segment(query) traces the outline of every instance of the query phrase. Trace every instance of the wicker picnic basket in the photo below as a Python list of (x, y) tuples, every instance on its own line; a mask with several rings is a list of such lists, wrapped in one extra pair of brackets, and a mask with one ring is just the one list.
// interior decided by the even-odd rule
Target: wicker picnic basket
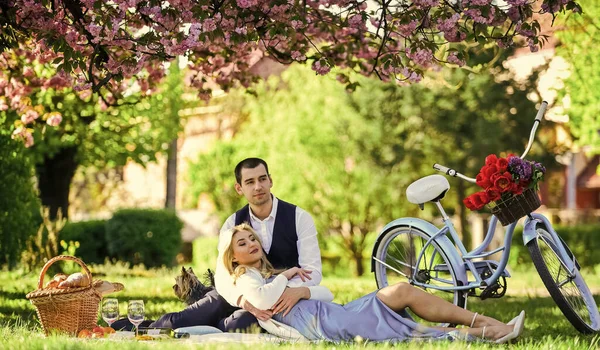
[[(92, 276), (90, 271), (86, 265), (78, 258), (71, 256), (56, 256), (48, 261), (43, 267), (38, 280), (38, 289), (25, 295), (36, 308), (39, 319), (47, 336), (51, 332), (58, 332), (67, 333), (70, 335), (77, 335), (80, 330), (85, 329), (92, 329), (97, 323), (98, 306), (101, 299), (101, 294), (92, 286)], [(47, 289), (42, 289), (45, 275), (49, 267), (54, 263), (61, 260), (69, 260), (74, 261), (81, 266), (88, 278), (89, 285), (84, 287), (79, 287), (59, 289), (55, 288)]]
[(529, 214), (539, 208), (541, 204), (540, 198), (535, 190), (528, 188), (522, 194), (513, 196), (505, 200), (495, 201), (495, 205), (491, 207), (491, 211), (499, 220), (504, 227), (518, 220), (522, 217)]

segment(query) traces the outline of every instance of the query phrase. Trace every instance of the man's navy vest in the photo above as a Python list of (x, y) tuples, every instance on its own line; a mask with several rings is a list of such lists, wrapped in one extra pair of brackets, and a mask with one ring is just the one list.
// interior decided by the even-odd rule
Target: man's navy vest
[[(265, 255), (274, 268), (281, 269), (285, 269), (293, 267), (299, 267), (298, 261), (299, 255), (298, 256), (297, 241), (298, 239), (296, 227), (296, 206), (278, 199), (278, 206), (273, 231), (272, 241), (269, 253)], [(245, 222), (251, 225), (250, 216), (249, 204), (236, 212), (235, 221), (235, 226)]]

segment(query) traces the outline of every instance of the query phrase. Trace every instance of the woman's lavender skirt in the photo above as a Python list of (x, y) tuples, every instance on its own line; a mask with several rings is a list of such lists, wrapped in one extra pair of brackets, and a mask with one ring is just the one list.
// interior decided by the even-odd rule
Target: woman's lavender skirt
[(399, 313), (392, 310), (376, 297), (376, 291), (345, 305), (323, 302), (315, 300), (300, 300), (284, 318), (281, 313), (274, 316), (275, 319), (296, 329), (309, 340), (346, 341), (355, 340), (358, 335), (366, 340), (375, 341), (405, 341), (415, 339), (453, 339), (454, 337), (448, 333), (417, 324), (405, 310)]

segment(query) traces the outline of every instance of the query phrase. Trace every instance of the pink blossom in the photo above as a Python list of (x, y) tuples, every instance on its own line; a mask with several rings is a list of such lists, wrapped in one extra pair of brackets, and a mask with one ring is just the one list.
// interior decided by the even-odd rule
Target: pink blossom
[(405, 36), (409, 36), (413, 35), (415, 30), (419, 24), (420, 22), (417, 20), (411, 20), (409, 23), (405, 24), (399, 24), (398, 26), (398, 30), (401, 34)]
[(355, 14), (348, 19), (348, 23), (350, 26), (351, 27), (355, 28), (359, 28), (363, 26), (363, 19), (361, 15), (359, 14)]
[(456, 52), (452, 52), (448, 55), (447, 60), (448, 62), (454, 64), (459, 65), (457, 66), (461, 67), (465, 65), (465, 61), (463, 59), (459, 58)]
[(433, 7), (437, 6), (440, 2), (440, 0), (414, 0), (413, 2), (416, 6), (421, 7)]
[(447, 41), (452, 42), (460, 42), (466, 39), (466, 33), (463, 32), (455, 29), (455, 30), (447, 32), (444, 33), (444, 37)]
[(93, 23), (91, 23), (87, 25), (87, 29), (93, 37), (99, 37), (102, 30), (102, 28), (100, 25)]
[(34, 143), (34, 139), (32, 134), (30, 130), (22, 126), (18, 126), (20, 127), (15, 128), (11, 136), (12, 139), (20, 140), (25, 143), (24, 144), (26, 148), (32, 147)]
[(251, 0), (236, 0), (237, 5), (241, 8), (248, 8), (256, 4), (255, 1)]
[(293, 28), (297, 30), (298, 29), (304, 28), (305, 26), (303, 22), (298, 20), (292, 20), (290, 23), (292, 27)]
[(530, 2), (530, 0), (505, 0), (508, 5), (515, 6), (523, 6)]
[(323, 60), (318, 60), (313, 63), (312, 68), (318, 75), (325, 75), (329, 72), (331, 68), (325, 63), (321, 63), (322, 61)]
[(48, 125), (56, 127), (57, 126), (62, 122), (62, 117), (60, 113), (54, 112), (53, 114), (52, 112), (46, 121), (46, 122)]
[(419, 65), (424, 66), (426, 66), (433, 61), (433, 54), (431, 50), (424, 48), (426, 49), (419, 49), (413, 50), (407, 49), (406, 54), (409, 58)]
[(237, 27), (236, 29), (235, 27), (235, 32), (238, 34), (242, 35), (246, 35), (247, 33), (247, 28), (245, 27)]
[(24, 142), (25, 147), (28, 148), (32, 147), (34, 144), (34, 140), (33, 136), (31, 132), (27, 132), (23, 134)]
[(520, 12), (518, 7), (512, 7), (508, 9), (507, 14), (508, 17), (511, 21), (516, 22), (520, 20), (521, 18), (521, 12)]
[(31, 78), (35, 76), (36, 75), (34, 70), (31, 67), (27, 66), (28, 67), (24, 67), (23, 72), (23, 76), (27, 78)]
[(421, 81), (422, 77), (423, 76), (417, 73), (418, 72), (413, 71), (406, 67), (402, 69), (401, 72), (410, 82), (414, 82), (415, 83)]
[(217, 27), (217, 26), (214, 19), (210, 18), (207, 19), (203, 21), (202, 27), (204, 32), (210, 32), (214, 31)]
[(301, 53), (302, 52), (296, 51), (292, 51), (291, 56), (293, 60), (298, 61), (302, 61), (306, 60), (306, 56)]
[(38, 112), (32, 109), (28, 109), (21, 117), (21, 121), (26, 125), (31, 123), (35, 121), (39, 116)]
[(455, 31), (457, 26), (458, 20), (460, 19), (460, 15), (456, 13), (451, 16), (452, 17), (446, 18), (438, 18), (437, 24), (437, 28), (442, 31), (445, 32)]

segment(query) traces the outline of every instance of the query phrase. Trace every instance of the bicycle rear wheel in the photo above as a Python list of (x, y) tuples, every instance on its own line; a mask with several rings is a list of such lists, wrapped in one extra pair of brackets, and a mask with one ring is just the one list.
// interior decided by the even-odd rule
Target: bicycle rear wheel
[[(572, 273), (567, 270), (560, 256), (557, 244), (547, 230), (544, 224), (538, 223), (536, 227), (537, 237), (526, 244), (530, 253), (534, 264), (545, 286), (560, 309), (573, 326), (580, 332), (586, 334), (598, 332), (599, 327), (600, 315), (592, 294), (577, 267)], [(570, 251), (565, 243), (558, 242), (565, 246), (565, 250)]]
[[(417, 281), (435, 286), (446, 287), (459, 286), (459, 280), (454, 266), (450, 263), (447, 255), (434, 240), (431, 244), (424, 248), (425, 244), (430, 236), (417, 228), (405, 226), (395, 226), (385, 233), (375, 250), (375, 276), (378, 289), (400, 282), (412, 282)], [(443, 291), (432, 288), (424, 288), (425, 291), (442, 298), (462, 308), (466, 308), (466, 291)], [(449, 324), (433, 324), (422, 319), (415, 315), (411, 314), (417, 322), (430, 325), (453, 326)], [(423, 255), (417, 266), (417, 258), (422, 250), (425, 250)]]

